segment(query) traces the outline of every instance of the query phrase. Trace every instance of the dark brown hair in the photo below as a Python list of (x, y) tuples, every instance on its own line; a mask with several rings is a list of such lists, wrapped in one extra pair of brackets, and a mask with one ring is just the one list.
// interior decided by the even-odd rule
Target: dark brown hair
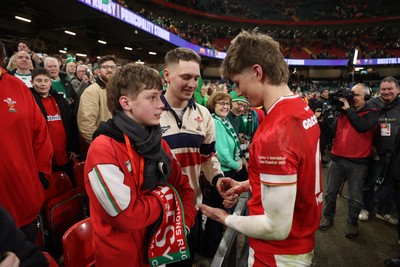
[(120, 96), (128, 96), (132, 98), (136, 98), (139, 93), (143, 90), (148, 89), (155, 89), (162, 90), (162, 83), (160, 74), (154, 69), (141, 64), (130, 63), (124, 66), (120, 69), (117, 69), (114, 75), (110, 79), (107, 84), (106, 88), (107, 92), (107, 104), (108, 108), (114, 116), (118, 111), (122, 111), (122, 108), (119, 102)]
[(36, 67), (36, 68), (32, 70), (31, 77), (33, 81), (35, 77), (40, 75), (44, 75), (49, 77), (50, 78), (51, 78), (50, 74), (48, 72), (45, 68), (41, 67)]
[(98, 61), (98, 65), (101, 66), (101, 64), (102, 64), (107, 61), (112, 61), (116, 64), (117, 63), (117, 59), (116, 59), (115, 55), (104, 55), (106, 56), (102, 56)]

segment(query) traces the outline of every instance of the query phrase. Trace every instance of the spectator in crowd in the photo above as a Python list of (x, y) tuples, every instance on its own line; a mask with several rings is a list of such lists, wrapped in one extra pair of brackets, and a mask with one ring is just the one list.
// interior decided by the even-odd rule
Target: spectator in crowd
[(27, 52), (23, 51), (18, 51), (14, 56), (13, 60), (16, 67), (13, 71), (10, 72), (10, 74), (16, 77), (22, 81), (23, 81), (26, 86), (28, 87), (32, 87), (31, 80), (31, 71), (32, 67), (31, 62), (31, 58), (29, 54)]
[(224, 78), (232, 80), (237, 86), (237, 93), (246, 97), (252, 106), (264, 106), (268, 113), (268, 119), (265, 119), (256, 132), (250, 152), (249, 171), (249, 180), (241, 182), (226, 178), (219, 178), (217, 186), (225, 201), (251, 189), (252, 197), (248, 202), (249, 216), (228, 215), (226, 211), (202, 205), (199, 206), (205, 215), (249, 236), (250, 246), (248, 266), (287, 266), (292, 265), (311, 266), (315, 241), (314, 234), (318, 227), (322, 204), (321, 177), (321, 165), (317, 159), (319, 131), (315, 116), (298, 96), (294, 96), (287, 85), (289, 74), (288, 66), (279, 50), (279, 44), (270, 37), (261, 33), (243, 31), (233, 40), (221, 67)]
[(241, 96), (238, 96), (236, 91), (231, 91), (230, 94), (232, 98), (232, 104), (230, 112), (227, 117), (235, 130), (238, 136), (239, 136), (240, 130), (242, 126), (243, 128), (243, 121), (241, 117), (243, 113), (247, 105), (248, 107), (248, 102), (245, 97)]
[(325, 205), (321, 222), (320, 229), (324, 230), (331, 227), (335, 217), (337, 196), (343, 183), (347, 178), (349, 196), (345, 235), (348, 238), (356, 238), (358, 235), (358, 216), (361, 210), (362, 202), (362, 188), (367, 175), (368, 164), (374, 135), (378, 119), (378, 110), (374, 107), (366, 102), (370, 96), (369, 88), (364, 84), (357, 84), (352, 89), (354, 96), (350, 106), (349, 101), (345, 98), (338, 98), (343, 104), (337, 123), (336, 132), (332, 149), (332, 159), (328, 173), (328, 183), (325, 198)]
[(215, 91), (216, 93), (217, 88), (218, 88), (216, 84), (214, 83), (210, 83), (208, 87), (208, 91), (207, 92), (208, 96), (211, 96)]
[(17, 50), (18, 52), (23, 51), (27, 52), (29, 55), (31, 52), (31, 47), (29, 43), (25, 40), (20, 40), (18, 41)]
[(320, 93), (320, 96), (315, 104), (315, 110), (321, 111), (321, 116), (318, 117), (318, 122), (321, 130), (320, 143), (321, 161), (325, 166), (328, 162), (323, 158), (325, 154), (325, 150), (327, 146), (331, 144), (334, 136), (334, 131), (332, 130), (336, 122), (337, 116), (337, 112), (334, 111), (332, 106), (329, 100), (329, 89), (323, 88)]
[(313, 97), (313, 95), (311, 91), (308, 91), (306, 94), (305, 98), (304, 99), (304, 100), (307, 105), (309, 105), (310, 98), (311, 100)]
[(2, 257), (0, 260), (0, 267), (13, 267), (24, 266), (47, 267), (49, 264), (46, 258), (42, 253), (39, 248), (31, 242), (27, 240), (24, 234), (21, 230), (17, 228), (13, 219), (9, 212), (7, 210), (0, 206), (0, 254)]
[(95, 63), (93, 66), (93, 72), (94, 78), (98, 77), (100, 73), (100, 69), (99, 68), (98, 63)]
[(91, 85), (84, 90), (81, 96), (78, 114), (78, 125), (81, 135), (85, 141), (89, 144), (92, 142), (92, 137), (94, 132), (102, 121), (106, 121), (112, 117), (111, 113), (108, 109), (107, 104), (107, 97), (106, 86), (108, 81), (115, 72), (117, 67), (116, 66), (117, 61), (114, 55), (107, 55), (100, 58), (98, 62), (100, 70), (100, 75), (95, 78), (96, 82)]
[(57, 93), (62, 95), (66, 100), (71, 110), (73, 119), (77, 118), (76, 117), (77, 111), (79, 104), (78, 97), (73, 87), (70, 82), (67, 78), (67, 74), (63, 72), (60, 72), (60, 63), (58, 59), (54, 57), (46, 57), (44, 60), (44, 67), (49, 73), (51, 77), (52, 81), (52, 87)]
[(10, 72), (16, 69), (16, 66), (14, 61), (15, 55), (15, 54), (10, 57), (6, 67), (6, 69), (9, 73)]
[[(374, 207), (374, 187), (376, 182), (382, 182), (379, 177), (383, 177), (384, 170), (386, 169), (393, 150), (395, 134), (398, 130), (400, 126), (400, 111), (399, 86), (398, 81), (394, 77), (388, 76), (383, 79), (380, 84), (380, 97), (371, 99), (370, 104), (379, 110), (379, 125), (375, 137), (373, 151), (373, 159), (368, 172), (368, 176), (364, 185), (363, 204), (363, 209), (360, 214), (359, 219), (362, 221), (367, 221)], [(384, 182), (380, 187), (377, 192), (378, 203), (376, 217), (384, 220), (392, 224), (398, 225), (398, 220), (390, 214), (394, 198), (394, 191), (390, 186), (386, 186)]]
[[(231, 177), (236, 180), (241, 181), (247, 180), (247, 170), (240, 157), (241, 151), (239, 138), (227, 117), (230, 111), (231, 102), (232, 100), (230, 95), (226, 92), (218, 91), (211, 95), (207, 103), (207, 107), (213, 117), (216, 129), (216, 143), (215, 147), (218, 155), (218, 160), (221, 165), (221, 169), (226, 177)], [(223, 224), (212, 219), (208, 218), (205, 225), (204, 236), (202, 244), (202, 254), (208, 258), (213, 258), (221, 241), (223, 233)], [(208, 194), (205, 194), (203, 202), (212, 207), (223, 208), (223, 200), (214, 186), (209, 186)]]
[(47, 71), (47, 70), (41, 67), (37, 67), (32, 72), (32, 81), (33, 87), (31, 90), (36, 101), (43, 115), (47, 122), (48, 127), (53, 149), (52, 168), (53, 172), (58, 171), (66, 172), (70, 178), (74, 181), (73, 165), (73, 161), (79, 152), (79, 139), (78, 130), (76, 126), (76, 122), (72, 122), (71, 113), (68, 105), (65, 99), (53, 89), (51, 87), (51, 77)]
[(79, 65), (76, 72), (76, 76), (75, 76), (71, 79), (71, 83), (75, 90), (79, 98), (81, 96), (84, 90), (92, 84), (92, 80), (94, 79), (89, 68), (85, 65), (81, 64), (82, 65)]
[(245, 144), (246, 149), (247, 149), (258, 127), (258, 113), (249, 105), (245, 105), (241, 117), (242, 120), (241, 127), (239, 130), (239, 137), (241, 144)]
[[(2, 150), (0, 158), (0, 205), (7, 209), (15, 220), (16, 224), (24, 233), (29, 241), (35, 241), (38, 230), (38, 223), (37, 219), (44, 201), (44, 189), (49, 186), (47, 179), (51, 173), (52, 146), (46, 123), (40, 110), (25, 84), (18, 79), (8, 74), (4, 69), (0, 67), (0, 100), (2, 98), (0, 112), (0, 122), (3, 128), (0, 132), (0, 146)], [(3, 62), (5, 54), (4, 44), (0, 42), (0, 62)]]
[[(107, 81), (107, 104), (114, 118), (100, 124), (95, 132), (93, 141), (89, 149), (85, 166), (86, 189), (90, 199), (91, 219), (94, 231), (93, 241), (96, 266), (150, 266), (148, 255), (171, 257), (180, 260), (182, 251), (170, 251), (176, 253), (168, 256), (172, 238), (176, 246), (184, 242), (186, 230), (194, 225), (196, 210), (193, 204), (193, 193), (188, 180), (166, 142), (162, 138), (162, 132), (159, 122), (164, 105), (160, 98), (162, 90), (161, 80), (157, 71), (141, 64), (127, 64), (115, 73), (113, 77)], [(168, 241), (155, 243), (151, 227), (161, 219), (161, 236), (168, 234)], [(178, 209), (174, 203), (182, 201)], [(176, 188), (176, 193), (171, 193), (172, 187)], [(171, 197), (174, 205), (168, 202)], [(157, 253), (155, 246), (160, 247)], [(170, 232), (171, 227), (176, 230)]]
[[(191, 49), (183, 48), (177, 48), (168, 52), (165, 57), (165, 61), (164, 78), (167, 83), (167, 89), (165, 93), (162, 97), (165, 107), (161, 119), (161, 126), (163, 133), (163, 137), (170, 146), (172, 151), (176, 156), (182, 168), (188, 176), (190, 184), (194, 191), (194, 202), (196, 206), (202, 202), (202, 195), (199, 182), (202, 171), (207, 180), (214, 185), (219, 177), (223, 177), (223, 173), (215, 151), (215, 125), (211, 115), (207, 109), (194, 101), (193, 95), (198, 85), (198, 80), (200, 76), (200, 69), (201, 57)], [(201, 229), (201, 212), (197, 213), (195, 225), (190, 231), (188, 238), (191, 258), (173, 265), (171, 266), (192, 266), (198, 243), (200, 239)]]
[(203, 84), (201, 87), (200, 92), (200, 94), (202, 98), (202, 102), (200, 103), (201, 105), (206, 106), (206, 105), (208, 98), (207, 89), (206, 85)]
[(65, 62), (65, 71), (67, 74), (67, 78), (68, 80), (72, 80), (75, 76), (76, 69), (76, 63), (75, 59), (71, 56), (68, 56)]
[(42, 66), (43, 68), (43, 54), (41, 53), (33, 53), (32, 52), (31, 57), (33, 64), (33, 66)]

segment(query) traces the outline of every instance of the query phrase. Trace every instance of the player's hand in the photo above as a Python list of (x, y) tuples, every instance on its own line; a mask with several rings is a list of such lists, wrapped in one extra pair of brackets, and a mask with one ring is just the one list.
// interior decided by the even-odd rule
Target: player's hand
[(209, 218), (219, 222), (223, 224), (225, 224), (225, 218), (229, 215), (225, 210), (217, 208), (213, 208), (208, 206), (204, 204), (199, 204), (199, 207), (203, 214), (207, 216)]
[[(220, 194), (222, 198), (229, 197), (229, 196), (227, 193), (228, 190), (231, 190), (230, 192), (232, 192), (229, 194), (239, 194), (234, 192), (236, 191), (231, 189), (235, 188), (240, 187), (240, 182), (236, 181), (229, 177), (222, 177), (224, 178), (219, 178), (217, 183), (216, 185), (217, 189)], [(241, 193), (240, 191), (239, 195)]]
[(238, 194), (233, 194), (229, 196), (225, 198), (224, 198), (223, 202), (223, 206), (228, 209), (233, 207), (237, 203), (239, 196)]
[(18, 267), (20, 263), (20, 261), (16, 255), (14, 253), (10, 252), (5, 252), (3, 256), (3, 260), (0, 263), (0, 267)]
[(90, 77), (88, 77), (85, 73), (82, 77), (82, 82), (87, 83), (85, 84), (89, 83), (90, 79)]

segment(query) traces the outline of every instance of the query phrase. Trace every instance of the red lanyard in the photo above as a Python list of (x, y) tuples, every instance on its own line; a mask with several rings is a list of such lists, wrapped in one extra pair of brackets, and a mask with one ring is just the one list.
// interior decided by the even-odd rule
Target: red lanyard
[[(125, 145), (126, 143), (127, 150), (131, 165), (133, 174), (132, 176), (137, 186), (137, 191), (138, 195), (141, 195), (141, 190), (140, 190), (142, 186), (144, 178), (143, 176), (144, 164), (144, 158), (142, 157), (138, 157), (140, 158), (139, 167), (139, 172), (137, 172), (136, 165), (134, 161), (133, 155), (132, 148), (129, 137), (124, 133)], [(137, 181), (135, 178), (135, 174), (138, 174), (139, 179)]]

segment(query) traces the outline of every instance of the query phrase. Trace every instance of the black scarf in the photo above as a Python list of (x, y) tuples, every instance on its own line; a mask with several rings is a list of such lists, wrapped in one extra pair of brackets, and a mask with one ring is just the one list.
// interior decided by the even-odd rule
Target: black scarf
[(145, 128), (122, 112), (118, 112), (114, 117), (114, 122), (117, 128), (127, 135), (132, 143), (132, 146), (136, 149), (139, 154), (143, 156), (145, 161), (144, 172), (144, 182), (142, 188), (143, 190), (150, 189), (154, 189), (157, 184), (164, 183), (168, 180), (171, 172), (171, 159), (161, 146), (161, 140), (162, 134), (160, 125)]

